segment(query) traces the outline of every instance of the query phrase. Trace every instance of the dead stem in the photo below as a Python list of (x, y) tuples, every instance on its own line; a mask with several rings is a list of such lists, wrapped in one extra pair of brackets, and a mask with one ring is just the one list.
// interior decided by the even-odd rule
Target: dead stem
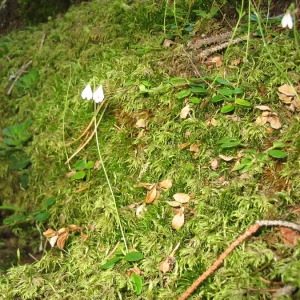
[(260, 227), (265, 226), (269, 227), (274, 226), (287, 227), (295, 230), (300, 232), (300, 225), (290, 222), (274, 220), (258, 220), (252, 225), (241, 235), (228, 247), (210, 267), (201, 275), (198, 278), (177, 300), (185, 300), (196, 290), (198, 286), (218, 269), (228, 255), (239, 245), (252, 235), (257, 232)]

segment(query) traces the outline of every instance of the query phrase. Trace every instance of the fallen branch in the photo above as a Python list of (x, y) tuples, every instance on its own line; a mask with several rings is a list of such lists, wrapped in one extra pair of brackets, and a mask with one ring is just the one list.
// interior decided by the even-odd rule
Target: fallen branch
[(15, 84), (18, 79), (19, 79), (21, 75), (27, 72), (26, 70), (29, 66), (30, 65), (32, 64), (32, 60), (31, 60), (28, 62), (19, 69), (15, 74), (15, 78), (9, 89), (7, 93), (7, 95), (10, 95)]
[(283, 221), (278, 221), (258, 220), (252, 225), (241, 235), (233, 242), (205, 272), (200, 276), (198, 278), (177, 300), (185, 300), (196, 290), (198, 286), (218, 269), (228, 255), (239, 245), (252, 235), (257, 232), (260, 227), (265, 226), (272, 226), (287, 227), (300, 232), (300, 225), (294, 223)]

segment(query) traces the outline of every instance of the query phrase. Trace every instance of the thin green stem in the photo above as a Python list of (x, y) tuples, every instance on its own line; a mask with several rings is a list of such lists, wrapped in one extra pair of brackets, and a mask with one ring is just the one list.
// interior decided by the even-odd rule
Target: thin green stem
[(116, 214), (116, 220), (120, 229), (124, 243), (126, 250), (126, 252), (128, 252), (128, 248), (127, 244), (123, 227), (121, 223), (115, 196), (109, 179), (104, 163), (100, 149), (99, 141), (97, 132), (97, 128), (96, 115), (94, 118), (94, 126), (96, 141), (97, 148), (99, 159), (101, 163), (106, 180), (112, 197), (115, 210)]

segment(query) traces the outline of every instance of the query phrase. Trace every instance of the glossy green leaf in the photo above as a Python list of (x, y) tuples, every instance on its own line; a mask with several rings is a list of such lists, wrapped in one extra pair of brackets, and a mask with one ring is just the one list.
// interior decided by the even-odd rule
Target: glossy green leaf
[(85, 178), (86, 174), (86, 172), (84, 171), (79, 171), (75, 173), (70, 179), (71, 181), (76, 180), (82, 179)]
[(176, 94), (176, 98), (178, 99), (182, 99), (187, 97), (191, 94), (191, 90), (183, 90)]
[(227, 113), (231, 112), (235, 110), (235, 105), (229, 104), (231, 105), (226, 105), (221, 108), (221, 113)]
[(216, 82), (220, 83), (220, 84), (229, 86), (233, 86), (234, 85), (230, 82), (220, 77), (218, 77), (217, 79), (216, 77)]
[(76, 162), (73, 167), (78, 171), (85, 169), (86, 164), (86, 160), (80, 160)]
[(137, 261), (141, 259), (143, 259), (143, 257), (144, 257), (142, 253), (138, 252), (130, 252), (125, 255), (125, 260), (130, 261)]
[(267, 154), (274, 158), (280, 158), (278, 159), (285, 158), (287, 156), (285, 152), (281, 150), (279, 150), (273, 149), (275, 150), (270, 150), (266, 153), (269, 153)]
[(142, 291), (143, 285), (143, 281), (141, 277), (141, 276), (138, 275), (134, 273), (131, 275), (131, 279), (133, 284), (133, 289), (136, 295), (140, 295)]
[(273, 142), (273, 144), (272, 148), (284, 148), (285, 146), (285, 144), (281, 142)]
[(235, 99), (235, 104), (237, 104), (243, 106), (250, 107), (251, 105), (252, 104), (248, 101), (240, 98), (236, 98), (238, 99)]
[(190, 102), (194, 104), (198, 104), (201, 103), (201, 99), (196, 97), (192, 97), (189, 99), (189, 103)]
[(47, 211), (41, 211), (43, 212), (39, 213), (34, 216), (34, 220), (40, 222), (47, 220), (50, 216), (50, 213)]
[(15, 222), (19, 221), (23, 221), (27, 220), (27, 216), (25, 215), (19, 215), (17, 216), (16, 216), (9, 218), (3, 220), (3, 224), (8, 225), (9, 225)]
[(47, 199), (43, 202), (43, 206), (46, 208), (48, 208), (56, 202), (56, 198), (52, 196), (53, 197), (51, 197)]
[(122, 260), (122, 257), (118, 256), (120, 257), (114, 257), (110, 259), (104, 264), (99, 267), (103, 270), (104, 270), (108, 269), (114, 266), (118, 261)]
[(232, 95), (236, 95), (244, 93), (244, 90), (240, 88), (232, 89), (226, 88), (222, 88), (224, 89), (220, 89), (219, 88), (218, 93), (223, 95), (226, 96)]
[(190, 89), (191, 92), (197, 94), (207, 94), (208, 92), (208, 90), (207, 89), (202, 87), (192, 86)]
[(224, 149), (227, 148), (231, 148), (236, 147), (241, 145), (242, 144), (238, 141), (233, 141), (231, 142), (225, 143), (220, 145), (220, 147)]
[(88, 161), (85, 166), (86, 169), (90, 169), (94, 167), (94, 161)]
[(212, 97), (210, 101), (214, 103), (224, 101), (224, 96), (218, 94), (216, 95), (213, 97)]

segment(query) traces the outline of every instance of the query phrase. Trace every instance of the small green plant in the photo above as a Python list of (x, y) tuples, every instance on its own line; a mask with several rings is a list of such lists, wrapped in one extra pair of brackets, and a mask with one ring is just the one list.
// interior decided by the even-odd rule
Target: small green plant
[(11, 205), (6, 205), (0, 206), (0, 209), (9, 210), (11, 210), (17, 213), (15, 216), (8, 218), (3, 220), (3, 224), (10, 225), (11, 225), (17, 222), (28, 221), (44, 222), (45, 221), (50, 217), (50, 213), (48, 210), (56, 201), (56, 197), (50, 197), (43, 202), (41, 206), (41, 209), (33, 210), (35, 211), (28, 212), (19, 207), (18, 207)]
[(87, 161), (84, 159), (85, 160), (80, 160), (75, 163), (73, 167), (74, 170), (75, 168), (75, 172), (70, 178), (71, 181), (78, 180), (87, 180), (90, 178), (90, 174), (91, 170), (94, 166), (94, 162), (92, 161)]
[[(115, 266), (118, 262), (123, 261), (127, 262), (129, 264), (128, 268), (132, 268), (133, 270), (138, 269), (137, 267), (133, 268), (132, 267), (134, 266), (130, 265), (134, 262), (139, 261), (144, 258), (144, 255), (140, 252), (135, 251), (129, 252), (125, 254), (123, 250), (121, 249), (120, 249), (115, 252), (115, 256), (107, 261), (105, 264), (101, 265), (101, 270), (106, 270)], [(143, 281), (142, 277), (140, 275), (133, 271), (130, 275), (133, 287), (133, 291), (134, 291), (136, 295), (140, 295), (142, 291)]]
[(39, 73), (38, 71), (33, 69), (33, 70), (30, 71), (21, 76), (15, 84), (15, 86), (19, 87), (21, 92), (25, 92), (27, 90), (35, 84), (36, 84), (39, 78)]
[(2, 130), (4, 136), (6, 136), (7, 137), (3, 139), (3, 141), (5, 145), (3, 146), (0, 145), (0, 153), (4, 154), (11, 151), (21, 150), (32, 137), (32, 134), (28, 132), (28, 128), (29, 128), (32, 122), (32, 120), (26, 120), (25, 122), (7, 127)]
[(32, 122), (31, 120), (26, 120), (25, 122), (7, 127), (2, 130), (4, 136), (3, 143), (0, 147), (0, 157), (4, 158), (9, 162), (9, 166), (10, 170), (18, 170), (22, 188), (27, 188), (29, 184), (29, 178), (27, 170), (26, 170), (30, 164), (30, 158), (27, 153), (23, 151), (24, 146), (31, 140), (32, 134), (27, 131)]

